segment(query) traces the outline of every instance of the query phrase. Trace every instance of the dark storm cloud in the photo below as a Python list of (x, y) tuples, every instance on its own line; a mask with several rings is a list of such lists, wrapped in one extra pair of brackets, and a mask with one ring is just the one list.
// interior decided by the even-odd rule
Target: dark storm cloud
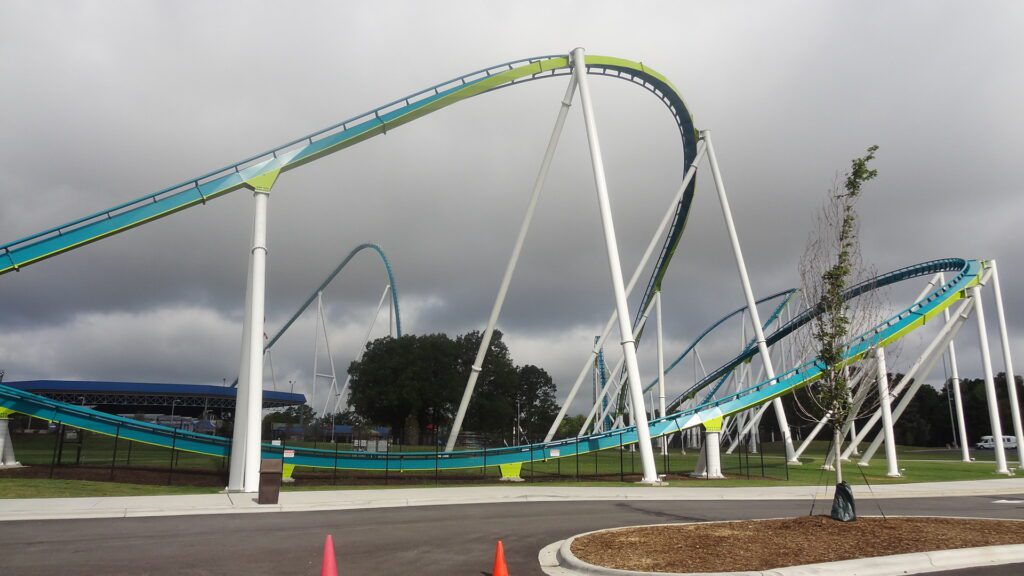
[[(700, 128), (712, 128), (755, 288), (759, 295), (793, 286), (811, 219), (835, 173), (870, 144), (880, 144), (879, 177), (862, 201), (864, 252), (880, 271), (945, 255), (999, 258), (1010, 320), (1017, 337), (1024, 331), (1024, 255), (1014, 237), (1024, 202), (1017, 191), (1024, 82), (1020, 77), (1022, 9), (1017, 4), (859, 3), (855, 5), (722, 3), (682, 7), (674, 3), (513, 5), (388, 3), (261, 4), (199, 3), (50, 4), (6, 2), (0, 11), (0, 102), (5, 116), (0, 138), (0, 240), (10, 240), (181, 181), (447, 78), (494, 63), (585, 46), (590, 52), (638, 59), (668, 76), (684, 94)], [(353, 245), (380, 242), (395, 264), (408, 330), (457, 332), (483, 328), (564, 88), (560, 79), (538, 82), (473, 99), (282, 177), (271, 197), (268, 323), (272, 331)], [(215, 382), (237, 371), (239, 325), (252, 216), (248, 193), (228, 197), (0, 278), (0, 365), (13, 377), (84, 377)], [(573, 110), (500, 324), (518, 360), (546, 366), (565, 389), (612, 306), (583, 125)], [(629, 275), (682, 174), (679, 136), (661, 103), (622, 81), (595, 78), (593, 88), (624, 266)], [(669, 337), (676, 350), (742, 299), (707, 171), (702, 169), (690, 225), (664, 288)], [(377, 261), (363, 254), (328, 293), (337, 361), (343, 367), (358, 347), (385, 278)], [(307, 317), (274, 353), (278, 379), (308, 381), (313, 325)], [(643, 350), (643, 374), (652, 375), (650, 350)]]

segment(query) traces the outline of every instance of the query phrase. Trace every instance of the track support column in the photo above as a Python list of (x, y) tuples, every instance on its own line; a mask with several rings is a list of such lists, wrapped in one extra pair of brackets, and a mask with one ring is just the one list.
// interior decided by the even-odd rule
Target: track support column
[(258, 492), (259, 470), (261, 457), (263, 357), (263, 345), (265, 302), (265, 284), (267, 249), (267, 214), (270, 189), (276, 180), (277, 173), (273, 173), (268, 177), (263, 177), (257, 182), (249, 182), (248, 186), (253, 189), (255, 203), (249, 279), (243, 333), (243, 351), (240, 369), (239, 387), (235, 411), (235, 428), (232, 440), (232, 455), (228, 491), (243, 492)]
[[(657, 338), (658, 389), (658, 416), (662, 418), (666, 417), (665, 386), (664, 349), (663, 338), (662, 305), (661, 291), (660, 290), (655, 294), (656, 304)], [(660, 440), (661, 451), (663, 455), (668, 455), (668, 443), (669, 437), (665, 434)]]
[(9, 431), (9, 417), (10, 411), (0, 408), (0, 469), (6, 468), (21, 467), (16, 459), (12, 440)]
[(1009, 475), (1006, 460), (999, 413), (990, 355), (986, 324), (981, 296), (981, 286), (975, 285), (971, 289), (975, 302), (975, 314), (977, 323), (985, 389), (996, 458), (996, 474)]
[(1018, 466), (1024, 468), (1024, 431), (1022, 427), (1015, 374), (1012, 359), (1011, 348), (1006, 324), (1001, 291), (996, 262), (993, 258), (988, 264), (992, 271), (992, 279), (1000, 338), (1004, 363), (1011, 417), (1017, 444)]
[[(744, 295), (750, 315), (750, 320), (754, 330), (756, 341), (768, 380), (774, 380), (776, 376), (770, 354), (766, 344), (761, 322), (734, 223), (710, 135), (710, 131), (705, 130), (700, 133), (706, 143), (708, 156), (726, 227), (731, 243)], [(792, 464), (800, 464), (796, 457), (791, 434), (783, 406), (779, 398), (775, 398), (772, 402), (785, 446), (787, 461)]]
[(623, 352), (628, 378), (628, 385), (641, 456), (643, 474), (642, 483), (653, 484), (659, 482), (655, 465), (636, 352), (635, 341), (629, 319), (629, 312), (607, 186), (600, 146), (588, 82), (583, 48), (577, 48), (572, 51), (573, 73), (577, 81), (582, 105), (603, 228)]
[(454, 450), (475, 386), (483, 367), (483, 363), (513, 275), (532, 220), (533, 215), (542, 190), (568, 114), (577, 85), (577, 80), (574, 76), (569, 82), (556, 119), (534, 186), (527, 210), (509, 260), (495, 301), (476, 356), (472, 366), (470, 375), (446, 444), (445, 451), (450, 452)]
[[(955, 406), (956, 418), (958, 430), (957, 430), (961, 452), (962, 461), (966, 463), (971, 462), (969, 450), (969, 445), (967, 437), (960, 384), (955, 344), (952, 338), (948, 345), (948, 356), (950, 364), (950, 374)], [(945, 322), (949, 323), (950, 315), (948, 307), (943, 310)], [(945, 284), (944, 277), (939, 280)]]
[(892, 413), (884, 348), (880, 346), (875, 350), (878, 393), (882, 416), (887, 464), (887, 477), (900, 477), (895, 447)]
[[(684, 177), (653, 235), (638, 264), (625, 290), (628, 297), (632, 292), (646, 267), (647, 263), (657, 247), (665, 231), (677, 212), (679, 204), (683, 198), (686, 190), (696, 173), (697, 166), (706, 153), (706, 147), (703, 141), (698, 141), (696, 155), (688, 167)], [(616, 324), (617, 314), (614, 310), (608, 320), (601, 334), (595, 342), (588, 359), (581, 369), (562, 406), (545, 437), (545, 442), (550, 442), (558, 429), (575, 397), (581, 384), (590, 368), (602, 349), (605, 340)]]

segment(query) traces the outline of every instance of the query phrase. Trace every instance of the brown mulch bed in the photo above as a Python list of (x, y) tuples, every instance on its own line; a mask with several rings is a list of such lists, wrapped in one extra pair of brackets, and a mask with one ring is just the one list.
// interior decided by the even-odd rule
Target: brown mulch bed
[(861, 517), (856, 522), (842, 523), (825, 516), (808, 516), (789, 519), (654, 526), (615, 529), (584, 536), (573, 541), (571, 548), (574, 555), (588, 563), (617, 569), (658, 572), (709, 572), (765, 570), (790, 566), (899, 554), (961, 548), (1024, 543), (1024, 522), (1010, 521), (932, 518), (888, 518)]

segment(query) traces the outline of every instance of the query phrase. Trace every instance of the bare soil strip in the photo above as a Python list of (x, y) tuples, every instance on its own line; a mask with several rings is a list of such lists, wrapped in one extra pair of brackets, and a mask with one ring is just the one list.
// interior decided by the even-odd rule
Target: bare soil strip
[(790, 519), (622, 528), (586, 535), (573, 541), (571, 548), (573, 554), (586, 563), (624, 570), (676, 573), (695, 572), (753, 571), (799, 565), (919, 552), (1009, 544), (1024, 544), (1024, 522), (1008, 521), (935, 518), (883, 518), (863, 517), (851, 523), (836, 522), (825, 516), (807, 516)]

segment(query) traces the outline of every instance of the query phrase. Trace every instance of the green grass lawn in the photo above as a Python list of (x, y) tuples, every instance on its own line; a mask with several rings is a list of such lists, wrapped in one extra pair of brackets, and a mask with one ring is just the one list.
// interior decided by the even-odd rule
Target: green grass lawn
[(221, 489), (208, 487), (143, 485), (96, 481), (23, 478), (0, 478), (0, 498), (46, 498), (136, 496), (194, 494), (215, 493)]
[[(81, 443), (65, 442), (61, 459), (62, 464), (78, 464), (88, 466), (109, 466), (114, 458), (115, 438), (101, 434), (86, 432), (78, 437), (82, 439)], [(172, 451), (168, 448), (136, 442), (130, 442), (122, 439), (117, 442), (116, 466), (158, 467), (169, 466)], [(18, 461), (26, 465), (50, 466), (54, 456), (55, 434), (18, 434), (13, 439)], [(175, 450), (175, 468), (216, 471), (223, 467), (222, 459), (216, 457)]]
[[(656, 454), (658, 474), (669, 474), (671, 486), (749, 486), (832, 485), (835, 473), (820, 469), (828, 442), (814, 442), (805, 453), (800, 466), (786, 465), (781, 442), (763, 444), (763, 454), (721, 454), (725, 480), (707, 481), (684, 477), (696, 466), (697, 450), (682, 454), (676, 449), (667, 457)], [(843, 465), (845, 479), (853, 485), (963, 480), (995, 479), (992, 452), (972, 451), (977, 462), (961, 463), (959, 450), (951, 449), (898, 446), (902, 478), (887, 478), (884, 454), (875, 457), (869, 467), (856, 466), (856, 459)], [(465, 470), (438, 470), (436, 477), (434, 471), (403, 472), (395, 469), (388, 470), (388, 484), (383, 472), (338, 471), (336, 481), (333, 470), (298, 468), (298, 483), (284, 486), (284, 490), (354, 489), (473, 485), (495, 482), (502, 475), (497, 466)], [(639, 453), (611, 448), (600, 453), (522, 464), (521, 477), (545, 485), (606, 486), (635, 484), (641, 471)], [(220, 489), (213, 487), (150, 485), (80, 480), (0, 477), (0, 498), (99, 496), (214, 493)], [(69, 466), (77, 461), (84, 466), (109, 467), (113, 456), (114, 438), (87, 433), (82, 444), (65, 444), (63, 462)], [(116, 467), (142, 467), (161, 468), (170, 464), (171, 451), (165, 448), (121, 441), (117, 449)], [(48, 467), (51, 462), (55, 436), (51, 435), (20, 435), (14, 439), (19, 461), (29, 466)], [(223, 460), (209, 456), (178, 452), (175, 470), (194, 470), (216, 473), (223, 470)], [(1016, 451), (1008, 451), (1011, 468), (1016, 460)], [(318, 443), (316, 447), (329, 448), (330, 444)], [(348, 449), (349, 445), (340, 444), (339, 449)]]

